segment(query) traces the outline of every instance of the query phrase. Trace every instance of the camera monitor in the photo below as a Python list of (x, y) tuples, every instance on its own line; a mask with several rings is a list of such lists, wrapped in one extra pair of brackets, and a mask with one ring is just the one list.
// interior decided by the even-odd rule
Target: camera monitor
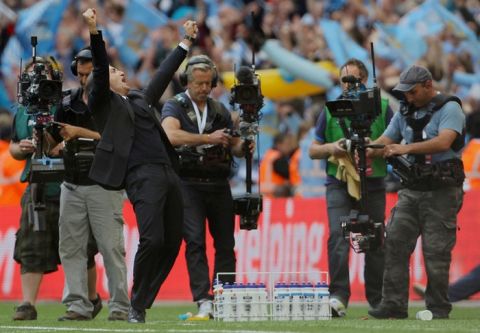
[(333, 117), (350, 117), (352, 118), (360, 116), (367, 116), (373, 119), (380, 113), (380, 93), (377, 87), (363, 91), (356, 92), (347, 96), (353, 98), (343, 98), (333, 101), (326, 102), (326, 105)]

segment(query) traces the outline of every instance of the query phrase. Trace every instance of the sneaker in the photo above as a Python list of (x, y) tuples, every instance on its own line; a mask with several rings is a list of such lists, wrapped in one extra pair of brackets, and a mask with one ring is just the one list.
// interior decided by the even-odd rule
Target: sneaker
[(405, 319), (408, 317), (408, 313), (404, 311), (396, 311), (380, 305), (377, 308), (369, 310), (368, 313), (371, 316), (377, 319)]
[(103, 307), (102, 302), (102, 301), (99, 294), (97, 292), (97, 297), (95, 300), (91, 300), (92, 303), (94, 307), (92, 313), (92, 319), (94, 319), (99, 313)]
[(58, 321), (87, 321), (92, 319), (77, 312), (73, 311), (67, 311), (63, 316), (58, 318)]
[(417, 296), (418, 295), (421, 299), (425, 298), (425, 295), (426, 289), (425, 285), (418, 283), (414, 283), (413, 286), (413, 290)]
[(145, 318), (146, 314), (145, 310), (141, 311), (137, 310), (130, 306), (127, 318), (127, 321), (130, 323), (145, 323)]
[(198, 312), (195, 316), (195, 317), (200, 318), (206, 318), (213, 319), (213, 304), (211, 300), (207, 299), (203, 299), (198, 302), (198, 306), (199, 308)]
[(128, 313), (119, 311), (113, 311), (109, 314), (108, 319), (110, 321), (127, 321), (128, 317)]
[(37, 312), (35, 308), (31, 303), (27, 302), (26, 302), (15, 308), (15, 312), (12, 318), (14, 320), (36, 320), (37, 318)]
[(330, 298), (329, 302), (332, 312), (332, 316), (335, 317), (342, 317), (346, 316), (346, 306), (337, 298)]

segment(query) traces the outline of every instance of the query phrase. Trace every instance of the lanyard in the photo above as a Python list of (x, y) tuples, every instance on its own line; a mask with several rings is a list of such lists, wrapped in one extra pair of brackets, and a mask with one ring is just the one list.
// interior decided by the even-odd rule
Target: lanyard
[(194, 110), (196, 115), (197, 124), (199, 132), (199, 134), (202, 134), (204, 130), (206, 125), (207, 115), (207, 103), (205, 106), (202, 113), (202, 115), (200, 118), (200, 113), (199, 109), (197, 105), (192, 99), (188, 91), (187, 89), (186, 94), (190, 99), (193, 105)]

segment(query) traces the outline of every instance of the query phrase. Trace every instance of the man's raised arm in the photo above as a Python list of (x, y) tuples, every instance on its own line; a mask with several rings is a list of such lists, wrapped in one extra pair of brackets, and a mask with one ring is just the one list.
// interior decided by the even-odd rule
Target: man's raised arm
[(82, 14), (85, 20), (89, 29), (90, 35), (92, 58), (94, 68), (92, 73), (93, 77), (93, 81), (92, 88), (89, 94), (88, 106), (92, 113), (96, 113), (102, 110), (102, 104), (108, 100), (110, 92), (109, 79), (109, 66), (107, 54), (101, 31), (97, 30), (97, 21), (96, 10), (93, 8), (89, 8)]
[(196, 22), (188, 20), (184, 23), (185, 35), (183, 39), (180, 43), (161, 64), (159, 68), (155, 73), (152, 79), (148, 85), (145, 92), (147, 103), (151, 105), (155, 105), (163, 94), (178, 68), (186, 57), (189, 46), (190, 47), (197, 36), (198, 30)]

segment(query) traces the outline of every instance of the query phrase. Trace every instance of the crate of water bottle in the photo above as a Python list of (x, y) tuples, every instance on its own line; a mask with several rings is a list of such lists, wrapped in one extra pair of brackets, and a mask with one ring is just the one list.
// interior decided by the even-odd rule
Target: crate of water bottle
[(269, 319), (270, 315), (269, 309), (270, 305), (267, 288), (264, 283), (235, 283), (231, 284), (227, 283), (224, 284), (217, 281), (214, 285), (214, 318), (218, 320), (222, 320), (226, 322), (231, 321), (264, 321)]
[(328, 285), (326, 281), (313, 283), (311, 282), (276, 282), (273, 289), (272, 312), (272, 319), (280, 321), (295, 320), (327, 320), (331, 319), (331, 311), (329, 303), (329, 296)]
[[(221, 272), (214, 283), (214, 316), (215, 320), (230, 321), (298, 320), (327, 320), (331, 318), (331, 310), (329, 304), (328, 279), (328, 272), (320, 272), (320, 280), (315, 282), (301, 281), (277, 282), (281, 276), (303, 276), (297, 272), (262, 272), (266, 282), (252, 283), (221, 283)], [(222, 273), (229, 275), (237, 275), (243, 273)]]

